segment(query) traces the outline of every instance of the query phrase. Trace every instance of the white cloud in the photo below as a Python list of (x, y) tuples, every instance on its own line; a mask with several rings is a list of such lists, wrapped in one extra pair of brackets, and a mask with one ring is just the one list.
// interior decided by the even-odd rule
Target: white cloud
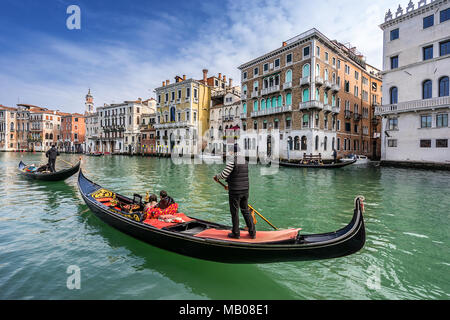
[[(99, 42), (81, 46), (68, 39), (62, 40), (47, 36), (39, 35), (40, 47), (26, 52), (13, 58), (0, 58), (3, 70), (0, 74), (0, 104), (15, 105), (18, 97), (21, 103), (29, 103), (72, 112), (84, 112), (84, 96), (89, 86), (94, 95), (96, 105), (152, 96), (154, 88), (161, 85), (161, 81), (183, 74), (200, 80), (202, 68), (207, 68), (212, 73), (220, 72), (234, 79), (235, 84), (239, 83), (240, 77), (237, 67), (241, 64), (279, 47), (283, 41), (314, 27), (331, 39), (336, 39), (343, 43), (350, 42), (367, 56), (367, 62), (377, 67), (381, 67), (382, 51), (382, 33), (378, 26), (383, 22), (385, 12), (397, 5), (387, 0), (371, 1), (365, 0), (357, 1), (344, 0), (337, 2), (328, 0), (311, 2), (294, 0), (278, 1), (230, 1), (224, 3), (223, 11), (217, 12), (217, 6), (203, 5), (201, 11), (210, 15), (205, 21), (195, 21), (197, 33), (193, 39), (188, 41), (182, 41), (184, 24), (171, 15), (163, 13), (156, 19), (146, 17), (141, 20), (135, 19), (136, 31), (130, 41)], [(178, 50), (161, 53), (165, 46)]]

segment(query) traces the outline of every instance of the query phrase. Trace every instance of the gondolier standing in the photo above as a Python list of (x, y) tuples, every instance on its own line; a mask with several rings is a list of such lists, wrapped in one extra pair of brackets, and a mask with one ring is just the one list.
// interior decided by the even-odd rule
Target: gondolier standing
[(336, 149), (333, 148), (333, 157), (334, 163), (336, 163), (337, 157), (337, 153)]
[(48, 159), (48, 166), (51, 172), (56, 172), (55, 167), (56, 158), (60, 155), (55, 146), (56, 145), (52, 145), (52, 147), (46, 152), (46, 156)]
[(229, 200), (230, 211), (232, 219), (232, 226), (233, 224), (232, 232), (228, 234), (228, 237), (240, 239), (239, 218), (239, 209), (240, 209), (248, 228), (249, 236), (254, 239), (256, 236), (256, 232), (254, 223), (248, 207), (249, 188), (248, 165), (243, 157), (238, 157), (238, 148), (236, 143), (234, 146), (233, 158), (227, 162), (225, 169), (221, 173), (214, 176), (214, 180), (224, 179), (228, 182)]

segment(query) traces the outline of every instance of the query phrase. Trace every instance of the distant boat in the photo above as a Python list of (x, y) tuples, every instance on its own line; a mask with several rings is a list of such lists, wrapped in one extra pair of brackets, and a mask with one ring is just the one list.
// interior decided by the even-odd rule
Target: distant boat
[(341, 161), (347, 162), (351, 161), (356, 160), (355, 164), (357, 165), (360, 164), (367, 164), (371, 161), (366, 157), (368, 156), (360, 155), (349, 155), (348, 157), (344, 158), (341, 159)]
[(79, 170), (81, 161), (76, 164), (70, 168), (61, 170), (56, 172), (35, 172), (27, 171), (27, 166), (21, 160), (18, 167), (20, 174), (32, 179), (38, 180), (51, 181), (59, 181), (64, 180), (75, 174)]

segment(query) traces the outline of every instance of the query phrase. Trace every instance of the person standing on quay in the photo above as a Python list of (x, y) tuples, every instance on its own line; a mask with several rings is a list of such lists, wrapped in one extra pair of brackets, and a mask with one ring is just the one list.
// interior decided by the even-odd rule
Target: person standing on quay
[(229, 192), (229, 203), (232, 220), (232, 232), (228, 234), (228, 237), (239, 239), (240, 237), (239, 220), (239, 209), (240, 209), (248, 229), (249, 235), (253, 240), (256, 236), (256, 231), (254, 223), (248, 207), (249, 188), (248, 167), (246, 160), (238, 157), (238, 148), (236, 143), (234, 146), (233, 159), (227, 161), (226, 167), (221, 173), (214, 176), (214, 180), (218, 182), (220, 178), (227, 181), (228, 185), (226, 188)]
[(48, 166), (51, 172), (56, 172), (55, 167), (56, 158), (60, 155), (55, 146), (56, 145), (52, 145), (52, 147), (46, 152), (46, 156), (48, 159)]
[(333, 149), (333, 155), (334, 163), (336, 163), (337, 159), (337, 153), (336, 149)]

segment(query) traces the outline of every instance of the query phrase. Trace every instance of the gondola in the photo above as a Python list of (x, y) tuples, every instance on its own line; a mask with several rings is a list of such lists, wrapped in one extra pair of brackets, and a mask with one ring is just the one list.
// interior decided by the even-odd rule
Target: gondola
[(87, 155), (89, 156), (98, 157), (105, 155), (102, 153), (88, 153)]
[(356, 160), (351, 160), (353, 161), (344, 161), (335, 163), (323, 164), (309, 164), (295, 163), (280, 161), (279, 164), (280, 166), (298, 168), (319, 168), (326, 169), (341, 168), (352, 164), (356, 162)]
[(67, 169), (65, 169), (52, 173), (41, 173), (27, 172), (23, 170), (27, 167), (26, 166), (21, 160), (18, 166), (18, 167), (20, 174), (21, 174), (29, 178), (37, 180), (50, 181), (59, 181), (64, 180), (70, 177), (76, 173), (79, 170), (81, 161), (80, 161), (72, 167)]
[[(135, 194), (132, 199), (103, 188), (86, 178), (80, 169), (78, 180), (78, 187), (83, 198), (88, 207), (96, 216), (109, 225), (131, 236), (157, 247), (184, 255), (201, 259), (226, 263), (260, 263), (325, 259), (341, 257), (357, 252), (365, 245), (365, 230), (363, 218), (363, 197), (356, 197), (353, 217), (350, 223), (338, 231), (320, 234), (302, 234), (301, 228), (271, 231), (257, 231), (255, 240), (250, 238), (247, 231), (241, 230), (241, 239), (232, 239), (227, 237), (231, 227), (179, 214), (185, 222), (171, 223), (153, 219), (142, 220), (142, 198)], [(124, 211), (123, 206), (130, 208), (131, 205), (135, 210), (131, 212)]]

